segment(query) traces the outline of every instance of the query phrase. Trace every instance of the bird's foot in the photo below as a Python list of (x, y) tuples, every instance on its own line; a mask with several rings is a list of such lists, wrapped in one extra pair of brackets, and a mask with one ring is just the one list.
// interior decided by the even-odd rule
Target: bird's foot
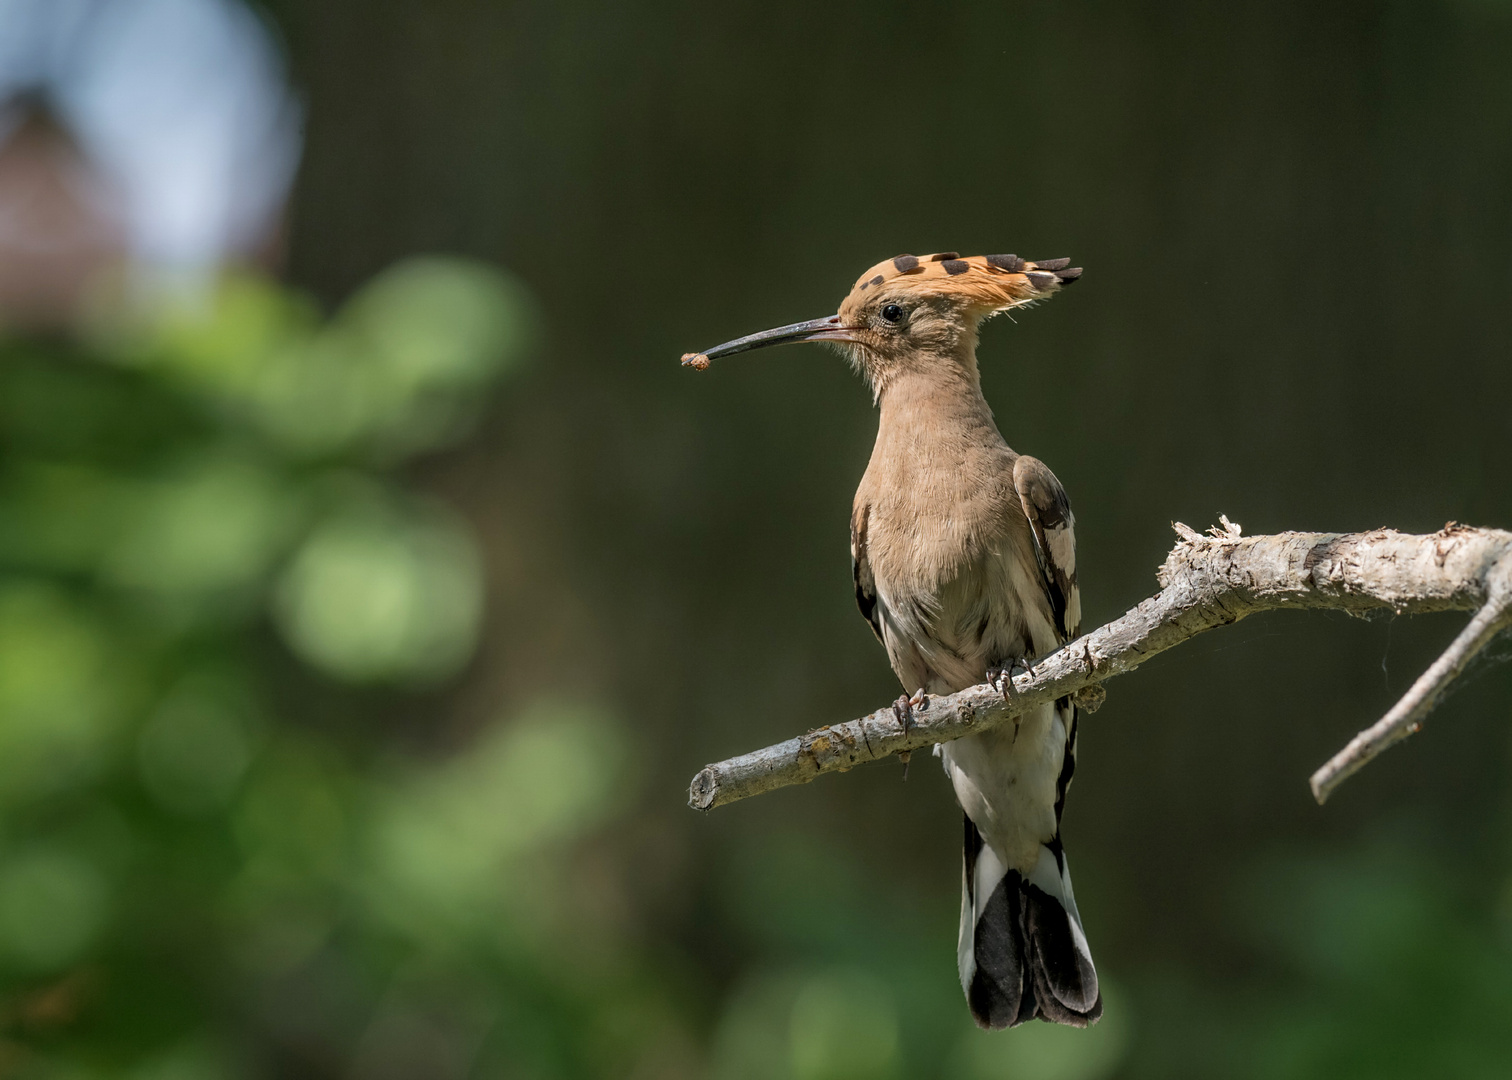
[(892, 705), (893, 713), (905, 735), (913, 725), (913, 710), (926, 711), (929, 707), (931, 701), (922, 687), (911, 696), (906, 695), (900, 696)]
[(913, 717), (913, 701), (908, 695), (902, 695), (892, 704), (892, 709), (902, 733), (907, 734), (912, 725)]
[(902, 695), (893, 703), (892, 708), (897, 722), (904, 733), (908, 732), (912, 719), (912, 711), (911, 702), (908, 696)]
[[(892, 707), (902, 733), (906, 735), (912, 726), (914, 710), (924, 711), (929, 708), (929, 699), (923, 688), (919, 688), (912, 697), (905, 695), (895, 701)], [(904, 780), (906, 783), (912, 751), (906, 749), (898, 752), (898, 756), (904, 767)]]
[(989, 668), (987, 672), (988, 683), (1000, 692), (1005, 700), (1009, 700), (1013, 698), (1016, 692), (1013, 683), (1013, 677), (1016, 669), (1027, 669), (1027, 663), (1022, 659), (1017, 659), (1002, 665), (995, 665)]
[(1003, 695), (1004, 700), (1010, 700), (1016, 693), (1013, 683), (1014, 671), (1021, 670), (1033, 676), (1035, 672), (1030, 659), (1021, 657), (1002, 665), (992, 665), (986, 671), (987, 683)]

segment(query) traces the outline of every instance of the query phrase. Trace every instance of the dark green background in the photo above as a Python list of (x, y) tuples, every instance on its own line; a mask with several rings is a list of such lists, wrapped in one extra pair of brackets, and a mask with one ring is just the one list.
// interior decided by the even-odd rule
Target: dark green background
[[(699, 816), (684, 807), (686, 782), (702, 764), (882, 706), (900, 689), (852, 601), (846, 521), (876, 426), (866, 389), (821, 347), (780, 350), (690, 373), (677, 356), (762, 327), (831, 313), (860, 269), (901, 251), (1018, 252), (1086, 267), (1077, 289), (984, 331), (983, 386), (1010, 444), (1051, 464), (1076, 506), (1086, 626), (1098, 625), (1151, 593), (1176, 519), (1202, 529), (1224, 512), (1250, 532), (1511, 524), (1512, 6), (1493, 0), (1422, 3), (633, 3), (287, 0), (270, 5), (308, 108), (307, 148), (290, 216), (288, 278), (331, 308), (395, 259), (430, 251), (467, 255), (511, 270), (535, 297), (537, 344), (466, 442), (405, 464), (397, 479), (458, 509), (482, 541), (488, 607), (477, 658), (441, 688), (350, 690), (302, 675), (255, 624), (246, 668), (280, 703), (275, 724), (319, 733), (354, 786), (405, 760), (441, 770), (476, 753), (497, 719), (596, 709), (623, 742), (623, 795), (590, 822), (547, 839), (509, 873), (554, 911), (519, 949), (372, 930), (356, 902), (331, 901), (327, 942), (272, 978), (202, 963), (200, 1004), (173, 1009), (161, 1036), (207, 1039), (210, 1077), (864, 1077), (1501, 1076), (1512, 1067), (1512, 677), (1494, 665), (1443, 704), (1421, 733), (1315, 807), (1305, 778), (1357, 729), (1382, 714), (1462, 624), (1461, 615), (1363, 622), (1329, 614), (1269, 614), (1195, 641), (1112, 684), (1105, 709), (1086, 721), (1064, 831), (1090, 941), (1110, 989), (1105, 1025), (1088, 1033), (973, 1035), (953, 980), (960, 813), (933, 761), (872, 767)], [(127, 975), (77, 1025), (15, 1039), (135, 1060), (98, 1017)], [(165, 900), (191, 917), (209, 902), (191, 890)]]

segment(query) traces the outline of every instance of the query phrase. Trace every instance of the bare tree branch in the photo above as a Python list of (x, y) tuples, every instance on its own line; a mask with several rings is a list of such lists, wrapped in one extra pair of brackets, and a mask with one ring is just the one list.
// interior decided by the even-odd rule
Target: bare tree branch
[(1243, 537), (1240, 528), (1221, 518), (1224, 527), (1205, 537), (1178, 522), (1173, 526), (1181, 538), (1157, 573), (1161, 591), (1113, 621), (1089, 633), (1013, 676), (1008, 696), (986, 683), (919, 704), (906, 732), (889, 706), (856, 720), (825, 727), (758, 751), (705, 767), (690, 783), (689, 805), (705, 810), (753, 795), (1010, 723), (1030, 708), (1072, 694), (1090, 712), (1102, 701), (1101, 683), (1198, 634), (1257, 612), (1282, 608), (1321, 608), (1361, 615), (1384, 608), (1402, 615), (1444, 610), (1475, 610), (1471, 623), (1385, 717), (1358, 736), (1310, 779), (1320, 804), (1344, 780), (1387, 747), (1415, 731), (1446, 687), (1497, 633), (1512, 624), (1512, 533), (1452, 524), (1431, 535), (1410, 535), (1388, 530), (1352, 534), (1296, 533)]

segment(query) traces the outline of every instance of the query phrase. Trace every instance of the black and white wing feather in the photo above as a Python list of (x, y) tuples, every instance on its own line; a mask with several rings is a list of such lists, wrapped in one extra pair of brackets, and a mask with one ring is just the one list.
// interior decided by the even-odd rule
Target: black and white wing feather
[(1074, 518), (1065, 490), (1049, 468), (1037, 458), (1020, 455), (1014, 465), (1014, 481), (1034, 538), (1037, 561), (1062, 644), (1080, 635), (1081, 609), (1076, 570)]
[(870, 506), (858, 503), (853, 510), (851, 525), (851, 551), (855, 596), (858, 607), (872, 628), (879, 641), (885, 642), (882, 634), (881, 615), (876, 587), (867, 552), (867, 531)]

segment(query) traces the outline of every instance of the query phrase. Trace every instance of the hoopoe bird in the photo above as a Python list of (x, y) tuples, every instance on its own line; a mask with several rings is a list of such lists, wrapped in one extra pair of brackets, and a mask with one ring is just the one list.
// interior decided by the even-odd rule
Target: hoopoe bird
[[(774, 345), (821, 341), (838, 344), (869, 383), (880, 412), (877, 440), (852, 506), (851, 543), (855, 597), (906, 692), (894, 709), (905, 726), (927, 694), (949, 694), (987, 680), (1009, 694), (1013, 669), (1078, 637), (1080, 618), (1073, 517), (1066, 493), (1047, 465), (1008, 447), (981, 392), (976, 350), (980, 325), (994, 315), (1048, 298), (1082, 274), (1065, 259), (1032, 262), (1010, 255), (962, 257), (950, 251), (924, 257), (901, 255), (866, 270), (834, 315), (756, 333), (683, 358), (684, 364), (703, 370), (714, 359)], [(1059, 825), (1076, 761), (1077, 709), (1065, 698), (1020, 716), (1013, 725), (936, 746), (964, 814), (965, 846), (958, 957), (961, 984), (975, 1022), (987, 1028), (1012, 1027), (1035, 1018), (1084, 1028), (1102, 1015), (1098, 981), (1075, 900)]]

